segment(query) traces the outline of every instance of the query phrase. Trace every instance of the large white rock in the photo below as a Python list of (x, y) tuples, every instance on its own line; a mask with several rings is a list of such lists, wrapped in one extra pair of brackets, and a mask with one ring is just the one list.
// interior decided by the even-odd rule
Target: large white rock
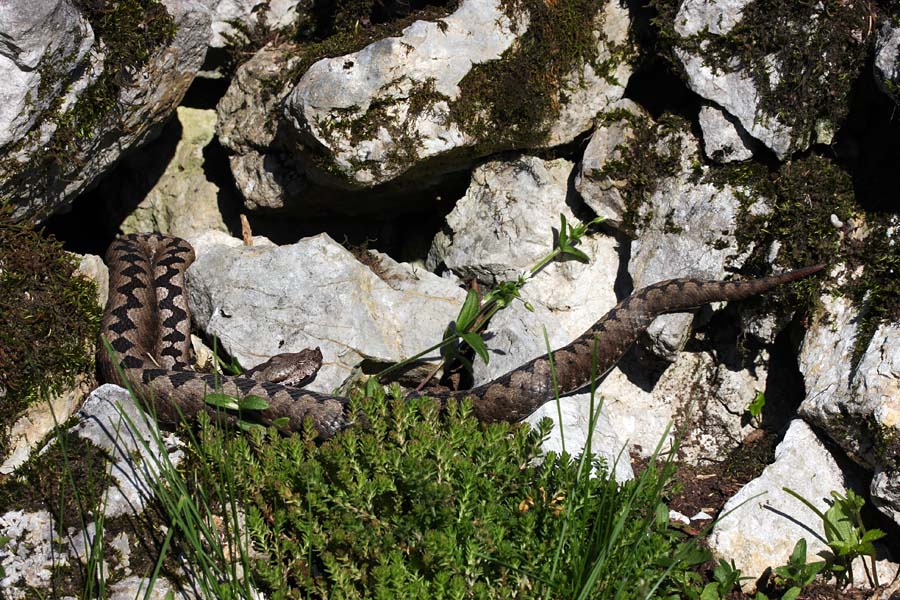
[(796, 491), (823, 512), (829, 508), (826, 502), (832, 491), (843, 493), (848, 483), (834, 459), (809, 426), (800, 420), (794, 420), (791, 424), (783, 440), (776, 449), (774, 462), (765, 468), (760, 476), (747, 484), (724, 505), (723, 512), (724, 516), (714, 527), (708, 541), (714, 553), (734, 562), (735, 566), (752, 579), (743, 583), (745, 589), (752, 589), (754, 581), (769, 567), (776, 567), (785, 564), (799, 538), (806, 538), (808, 560), (819, 560), (816, 554), (826, 550), (824, 530), (821, 520), (800, 501), (783, 491), (784, 486)]
[[(56, 110), (43, 112), (22, 135), (16, 134), (16, 152), (0, 165), (0, 195), (14, 206), (13, 217), (41, 220), (71, 203), (74, 197), (110, 169), (126, 150), (140, 145), (154, 136), (181, 100), (204, 60), (210, 33), (209, 10), (198, 0), (161, 0), (162, 4), (174, 21), (175, 35), (169, 44), (154, 51), (146, 65), (128, 79), (128, 84), (121, 87), (113, 110), (105, 111), (90, 131), (84, 131), (74, 138), (64, 140), (73, 148), (61, 157), (46, 156), (47, 145), (58, 128), (57, 123), (71, 115), (85, 99), (79, 94), (101, 75), (103, 48), (94, 48), (89, 54), (89, 60), (78, 65), (59, 65), (75, 71), (63, 73), (63, 88), (46, 92), (51, 103), (60, 102)], [(65, 29), (78, 22), (78, 15), (66, 14)], [(43, 2), (33, 2), (31, 6), (50, 6)], [(114, 74), (118, 79), (126, 78), (126, 74)], [(40, 11), (31, 15), (36, 19)], [(68, 5), (60, 1), (59, 6)]]
[(450, 282), (416, 267), (387, 262), (393, 276), (383, 279), (324, 233), (289, 246), (239, 246), (213, 245), (196, 248), (199, 258), (187, 271), (187, 283), (194, 320), (198, 327), (219, 338), (224, 348), (246, 368), (254, 367), (272, 356), (319, 346), (325, 361), (310, 389), (329, 393), (344, 382), (354, 368), (366, 357), (384, 361), (396, 361), (411, 356), (441, 340), (445, 328), (457, 315), (466, 293)]
[(857, 365), (853, 362), (859, 312), (848, 299), (840, 297), (825, 297), (823, 308), (807, 334), (800, 352), (799, 363), (806, 382), (806, 397), (798, 410), (801, 415), (826, 433), (858, 463), (876, 472), (870, 490), (876, 507), (900, 524), (900, 467), (900, 449), (896, 441), (900, 432), (900, 324), (885, 323), (877, 329)]
[(240, 30), (252, 30), (261, 26), (274, 31), (286, 29), (296, 23), (307, 3), (303, 0), (205, 0), (212, 13), (210, 48), (223, 48), (229, 46), (234, 39), (240, 40), (244, 37)]
[[(498, 1), (465, 0), (454, 13), (436, 22), (416, 21), (399, 36), (383, 39), (355, 53), (319, 61), (310, 67), (285, 100), (285, 117), (302, 142), (295, 150), (303, 153), (315, 148), (319, 163), (327, 163), (324, 169), (345, 185), (358, 188), (371, 187), (420, 170), (424, 173), (469, 163), (475, 153), (481, 155), (505, 148), (503, 143), (467, 130), (451, 112), (451, 103), (462, 100), (460, 83), (480, 64), (503, 60), (529, 28), (530, 16), (522, 10), (514, 16)], [(613, 60), (611, 73), (597, 73), (589, 61), (578, 62), (572, 72), (561, 74), (557, 113), (548, 123), (529, 123), (528, 127), (547, 128), (547, 136), (536, 145), (552, 146), (568, 142), (591, 127), (594, 117), (623, 94), (632, 67), (612, 48), (626, 45), (629, 20), (627, 9), (616, 1), (600, 2), (593, 22), (581, 25), (595, 28), (598, 64)], [(505, 102), (530, 102), (530, 98), (503, 98)], [(498, 99), (487, 98), (477, 101), (487, 104)]]
[(707, 105), (700, 109), (698, 119), (703, 134), (704, 152), (707, 157), (718, 162), (723, 163), (742, 161), (751, 158), (753, 154), (743, 129), (732, 123), (724, 112), (713, 106)]
[(23, 137), (67, 86), (73, 86), (80, 78), (90, 78), (90, 74), (84, 72), (89, 62), (88, 54), (94, 44), (94, 35), (91, 27), (69, 0), (43, 0), (39, 2), (0, 2), (0, 148)]

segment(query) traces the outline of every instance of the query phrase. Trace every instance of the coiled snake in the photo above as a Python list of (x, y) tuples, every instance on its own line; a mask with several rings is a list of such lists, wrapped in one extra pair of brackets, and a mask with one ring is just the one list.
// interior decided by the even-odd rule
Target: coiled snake
[[(309, 418), (322, 440), (356, 421), (347, 398), (308, 391), (289, 385), (258, 381), (249, 377), (206, 374), (191, 370), (189, 355), (190, 315), (184, 283), (184, 272), (194, 259), (194, 250), (185, 240), (158, 234), (131, 234), (115, 240), (105, 256), (110, 270), (110, 292), (101, 328), (101, 347), (98, 359), (101, 372), (108, 382), (128, 383), (134, 392), (152, 405), (159, 420), (173, 423), (181, 417), (190, 419), (205, 410), (214, 418), (222, 416), (222, 411), (204, 402), (204, 395), (215, 390), (240, 398), (251, 394), (265, 399), (270, 406), (258, 415), (263, 424), (287, 417), (289, 430), (298, 431)], [(613, 367), (655, 317), (663, 313), (693, 309), (710, 302), (740, 300), (816, 273), (824, 267), (819, 265), (750, 281), (708, 281), (692, 279), (667, 280), (641, 289), (618, 304), (575, 341), (553, 352), (558, 391), (564, 395), (585, 386), (593, 372), (602, 373)], [(554, 396), (549, 360), (545, 354), (488, 383), (469, 390), (436, 394), (436, 401), (443, 403), (452, 398), (472, 397), (476, 416), (483, 421), (516, 421), (525, 417)], [(102, 338), (106, 339), (117, 356), (111, 356), (105, 350)]]

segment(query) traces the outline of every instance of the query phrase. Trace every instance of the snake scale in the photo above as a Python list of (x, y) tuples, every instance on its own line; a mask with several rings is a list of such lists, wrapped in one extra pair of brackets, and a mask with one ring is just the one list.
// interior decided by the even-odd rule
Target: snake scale
[[(204, 395), (215, 389), (240, 398), (251, 394), (264, 398), (270, 405), (258, 415), (264, 424), (287, 416), (289, 430), (301, 430), (304, 420), (310, 418), (321, 440), (356, 422), (348, 398), (308, 391), (298, 387), (261, 381), (242, 376), (227, 376), (199, 373), (191, 369), (189, 355), (190, 316), (183, 275), (194, 258), (193, 248), (184, 240), (159, 234), (133, 234), (116, 239), (105, 256), (110, 270), (109, 296), (100, 331), (115, 353), (106, 353), (102, 342), (98, 359), (101, 372), (108, 382), (126, 384), (153, 407), (160, 422), (176, 422), (180, 417), (191, 419), (203, 410), (221, 420), (223, 411), (204, 403)], [(743, 281), (666, 280), (641, 289), (619, 303), (576, 340), (552, 353), (560, 395), (582, 388), (594, 373), (604, 373), (613, 366), (658, 315), (668, 312), (690, 310), (711, 302), (740, 300), (816, 273), (824, 267), (818, 265), (759, 279)], [(475, 415), (483, 421), (516, 421), (525, 417), (554, 396), (549, 357), (545, 354), (492, 381), (469, 390), (439, 393), (433, 396), (441, 404), (452, 398), (472, 397)]]

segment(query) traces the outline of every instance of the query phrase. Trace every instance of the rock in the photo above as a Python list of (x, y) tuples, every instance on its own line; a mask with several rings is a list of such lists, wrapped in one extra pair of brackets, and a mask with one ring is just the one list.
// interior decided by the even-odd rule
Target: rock
[[(126, 158), (118, 168), (116, 180), (104, 182), (100, 187), (99, 194), (104, 197), (110, 214), (128, 212), (120, 226), (121, 233), (158, 232), (184, 237), (207, 230), (227, 231), (219, 205), (220, 187), (208, 180), (204, 166), (204, 149), (212, 140), (215, 132), (216, 112), (212, 110), (196, 109), (182, 106), (176, 109), (177, 121), (180, 125), (180, 134), (174, 153), (165, 165), (158, 165), (158, 154), (138, 153)], [(137, 206), (122, 205), (124, 198), (141, 199)], [(178, 128), (167, 128), (166, 132), (175, 132)]]
[[(816, 554), (829, 550), (824, 543), (825, 535), (822, 521), (800, 501), (783, 491), (783, 486), (793, 489), (823, 512), (827, 510), (832, 490), (844, 494), (849, 483), (833, 458), (809, 426), (800, 420), (794, 420), (776, 450), (774, 462), (766, 467), (760, 476), (746, 485), (722, 507), (724, 516), (714, 527), (708, 541), (714, 554), (733, 561), (737, 569), (750, 578), (742, 584), (746, 592), (754, 588), (754, 582), (767, 568), (780, 566), (786, 563), (798, 539), (806, 538), (808, 561), (821, 560)], [(879, 573), (890, 572), (890, 563), (879, 563)], [(854, 564), (854, 572), (861, 571), (859, 564)], [(855, 578), (859, 582), (865, 581), (864, 576)]]
[(79, 80), (90, 79), (89, 65), (91, 61), (88, 55), (95, 41), (93, 29), (69, 0), (47, 0), (33, 3), (3, 3), (0, 7), (0, 79), (0, 149), (22, 138), (36, 123), (67, 86), (77, 87)]
[(575, 181), (575, 187), (587, 205), (599, 216), (614, 227), (621, 227), (625, 218), (626, 208), (622, 190), (629, 182), (625, 180), (613, 179), (606, 168), (623, 160), (622, 149), (634, 142), (635, 128), (639, 120), (650, 119), (649, 115), (635, 103), (627, 99), (622, 99), (612, 105), (606, 115), (613, 115), (624, 111), (622, 118), (603, 118), (595, 129), (585, 150)]
[[(533, 427), (542, 419), (546, 417), (554, 421), (554, 427), (549, 436), (542, 444), (543, 453), (551, 452), (560, 453), (564, 450), (573, 456), (578, 456), (584, 451), (591, 428), (590, 394), (578, 394), (559, 399), (559, 407), (555, 401), (546, 403), (524, 420)], [(612, 477), (620, 484), (635, 478), (624, 443), (619, 437), (613, 423), (602, 410), (597, 416), (591, 437), (591, 452), (603, 460)]]
[(876, 42), (874, 66), (876, 79), (881, 89), (896, 102), (900, 102), (900, 27), (893, 27), (889, 22), (885, 22), (880, 28)]
[(102, 258), (96, 255), (87, 254), (78, 257), (79, 263), (76, 272), (87, 279), (94, 281), (97, 286), (97, 294), (98, 306), (105, 307), (107, 301), (109, 288), (109, 280), (108, 269)]
[(10, 597), (24, 597), (24, 593), (12, 595), (18, 588), (27, 586), (38, 589), (49, 589), (52, 576), (51, 568), (55, 565), (64, 566), (70, 564), (66, 555), (53, 546), (54, 541), (59, 542), (52, 515), (47, 511), (28, 512), (21, 510), (14, 510), (0, 516), (0, 536), (10, 538), (8, 542), (0, 546), (0, 563), (3, 567), (3, 576), (0, 580), (0, 590)]
[[(728, 276), (726, 267), (739, 268), (753, 247), (739, 251), (735, 233), (742, 201), (738, 190), (727, 184), (720, 185), (702, 182), (703, 168), (698, 172), (695, 166), (699, 152), (697, 141), (687, 131), (675, 131), (660, 141), (661, 145), (678, 146), (680, 165), (674, 174), (659, 181), (648, 201), (638, 208), (639, 235), (632, 245), (632, 256), (628, 268), (636, 290), (666, 279), (689, 277), (717, 280)], [(690, 335), (693, 315), (688, 312), (659, 316), (647, 330), (651, 352), (669, 360), (684, 346)], [(769, 210), (763, 199), (746, 208), (752, 214), (763, 214)]]
[(9, 442), (9, 451), (0, 466), (0, 475), (9, 475), (28, 460), (32, 452), (58, 425), (67, 421), (95, 383), (92, 378), (83, 374), (76, 377), (75, 382), (61, 393), (53, 395), (45, 401), (34, 403), (21, 414), (8, 430)]
[(287, 199), (300, 197), (308, 188), (304, 165), (291, 153), (278, 151), (284, 144), (279, 109), (290, 88), (273, 91), (268, 83), (292, 68), (298, 59), (295, 54), (297, 49), (289, 45), (281, 46), (268, 45), (260, 50), (237, 70), (226, 93), (217, 105), (217, 137), (223, 146), (232, 152), (229, 159), (233, 177), (248, 209), (283, 207)]
[(310, 0), (206, 0), (212, 14), (210, 48), (225, 48), (232, 44), (234, 39), (242, 39), (242, 31), (250, 31), (259, 28), (275, 31), (288, 29), (297, 23), (306, 10), (312, 9)]
[(707, 157), (721, 163), (738, 162), (752, 158), (753, 154), (745, 131), (739, 126), (731, 122), (726, 114), (713, 106), (707, 105), (701, 108), (699, 114), (699, 123), (703, 134), (704, 152)]
[[(442, 263), (461, 279), (476, 279), (492, 286), (525, 274), (553, 249), (554, 231), (560, 227), (560, 213), (573, 226), (578, 220), (567, 203), (567, 181), (573, 165), (563, 159), (546, 161), (533, 157), (523, 156), (516, 159), (486, 163), (475, 170), (470, 187), (448, 216), (446, 229), (436, 235), (426, 266), (433, 269)], [(587, 235), (579, 246), (591, 259), (587, 264), (574, 260), (556, 260), (529, 279), (520, 295), (534, 306), (535, 312), (528, 312), (520, 301), (496, 314), (487, 330), (491, 364), (475, 363), (475, 384), (490, 380), (546, 352), (542, 328), (546, 326), (552, 348), (567, 344), (583, 332), (616, 303), (613, 287), (619, 261), (613, 237)]]
[[(396, 361), (414, 354), (440, 340), (447, 325), (456, 317), (466, 294), (453, 284), (423, 270), (394, 264), (387, 267), (394, 275), (383, 279), (326, 235), (322, 234), (289, 246), (277, 247), (242, 246), (231, 248), (221, 245), (209, 246), (205, 253), (198, 248), (198, 259), (187, 272), (187, 283), (194, 321), (200, 329), (218, 337), (224, 349), (246, 368), (251, 368), (278, 354), (320, 346), (324, 356), (324, 365), (309, 389), (328, 392), (341, 385), (355, 367), (366, 357), (382, 361)], [(396, 269), (404, 269), (406, 278), (396, 276)]]
[[(821, 3), (801, 6), (784, 4), (773, 8), (743, 0), (685, 0), (669, 13), (672, 28), (667, 34), (690, 89), (703, 98), (717, 105), (740, 124), (741, 132), (760, 141), (782, 160), (809, 147), (812, 142), (825, 143), (847, 113), (851, 84), (864, 61), (868, 8), (861, 2), (842, 3), (839, 10), (833, 11)], [(834, 49), (823, 53), (825, 47)]]
[(900, 478), (900, 448), (897, 443), (900, 426), (900, 328), (897, 323), (884, 323), (875, 332), (858, 362), (854, 366), (854, 353), (858, 332), (859, 312), (845, 297), (825, 297), (823, 310), (809, 330), (801, 348), (799, 363), (806, 382), (806, 397), (799, 409), (800, 414), (831, 437), (855, 462), (876, 472), (870, 489), (875, 506), (900, 524), (900, 491), (896, 483)]
[(646, 374), (646, 366), (633, 365), (633, 357), (626, 357), (599, 386), (598, 392), (604, 399), (604, 411), (615, 425), (617, 434), (642, 456), (649, 457), (665, 435), (670, 423), (674, 426), (665, 442), (664, 448), (673, 441), (676, 430), (685, 432), (679, 448), (679, 459), (690, 464), (707, 464), (720, 461), (739, 445), (755, 428), (743, 422), (743, 415), (758, 391), (765, 390), (768, 357), (762, 353), (752, 366), (738, 371), (720, 363), (711, 352), (680, 352), (656, 379)]
[(106, 384), (96, 389), (86, 400), (77, 414), (79, 421), (70, 430), (104, 449), (115, 463), (108, 472), (118, 482), (106, 491), (103, 509), (106, 517), (141, 513), (154, 496), (161, 465), (177, 467), (183, 457), (182, 442), (173, 435), (161, 433), (155, 421), (139, 408), (128, 391), (116, 385)]
[[(545, 147), (566, 143), (591, 127), (593, 118), (623, 94), (631, 69), (627, 61), (627, 51), (613, 52), (627, 46), (628, 15), (619, 2), (603, 2), (595, 14), (584, 16), (594, 27), (596, 61), (577, 59), (544, 94), (553, 98), (478, 96), (480, 90), (470, 84), (481, 70), (498, 68), (532, 48), (523, 41), (538, 17), (524, 12), (512, 13), (497, 2), (466, 1), (452, 14), (436, 22), (417, 21), (397, 37), (383, 39), (355, 53), (322, 60), (311, 66), (285, 99), (285, 119), (294, 133), (292, 151), (308, 155), (315, 151), (316, 176), (331, 185), (366, 189), (404, 176), (406, 181), (466, 166), (477, 156), (517, 147)], [(546, 105), (550, 107), (547, 114), (529, 115), (530, 122), (500, 123), (495, 116)], [(570, 44), (567, 32), (557, 41), (541, 38), (540, 44)], [(505, 69), (515, 77), (525, 77), (524, 69), (510, 65)], [(608, 61), (605, 73), (595, 73), (593, 65)], [(527, 56), (527, 64), (555, 57)], [(495, 109), (497, 102), (511, 103), (511, 108)], [(552, 13), (540, 18), (553, 19)]]
[[(124, 152), (149, 140), (177, 106), (203, 61), (210, 31), (208, 10), (197, 0), (162, 0), (169, 17), (156, 14), (133, 26), (146, 28), (131, 34), (108, 24), (107, 38), (95, 41), (77, 25), (82, 20), (65, 1), (54, 2), (61, 12), (56, 16), (35, 9), (21, 17), (39, 20), (44, 17), (63, 20), (66, 24), (62, 29), (77, 27), (68, 36), (78, 48), (87, 43), (91, 52), (76, 64), (60, 64), (61, 72), (55, 74), (56, 88), (49, 81), (41, 85), (42, 93), (35, 95), (56, 108), (7, 121), (16, 124), (6, 129), (9, 140), (6, 157), (0, 164), (0, 194), (15, 207), (13, 218), (38, 221), (68, 206), (75, 196), (111, 168)], [(168, 17), (175, 36), (160, 47), (150, 49), (150, 55), (142, 67), (130, 70), (118, 64), (111, 66), (122, 71), (107, 72), (106, 58), (113, 55), (104, 47), (132, 36), (149, 36), (154, 27), (166, 28)], [(103, 14), (117, 24), (115, 12)], [(30, 21), (22, 20), (22, 30), (28, 30)], [(66, 51), (66, 56), (78, 56), (80, 52)], [(34, 6), (51, 7), (48, 3), (38, 2)]]
[(439, 232), (432, 245), (426, 266), (432, 270), (442, 263), (459, 277), (494, 284), (501, 281), (512, 280), (525, 273), (553, 249), (554, 230), (560, 227), (560, 214), (565, 215), (569, 223), (577, 222), (566, 202), (567, 182), (574, 165), (563, 159), (545, 161), (536, 157), (522, 156), (514, 160), (488, 162), (475, 169), (465, 196), (458, 201), (446, 219), (448, 232)]

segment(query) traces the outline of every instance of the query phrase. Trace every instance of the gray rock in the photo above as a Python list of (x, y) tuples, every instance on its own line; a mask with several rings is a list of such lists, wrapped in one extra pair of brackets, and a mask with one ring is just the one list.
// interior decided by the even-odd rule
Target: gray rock
[[(677, 174), (660, 181), (648, 202), (639, 208), (639, 234), (632, 246), (632, 257), (628, 267), (636, 290), (668, 278), (695, 277), (703, 279), (723, 279), (728, 274), (726, 267), (739, 268), (752, 248), (739, 252), (735, 232), (741, 201), (733, 187), (700, 182), (693, 165), (699, 152), (696, 140), (687, 132), (673, 133), (681, 149), (681, 168)], [(648, 329), (652, 352), (671, 360), (687, 341), (693, 316), (689, 313), (676, 313), (658, 317)], [(748, 210), (753, 214), (768, 212), (764, 200), (758, 200)], [(668, 143), (664, 138), (659, 144)]]
[(88, 55), (95, 41), (92, 28), (69, 0), (47, 0), (40, 2), (5, 2), (0, 5), (0, 149), (24, 136), (65, 89), (84, 77), (91, 77), (85, 71), (90, 63)]
[(242, 38), (242, 30), (252, 30), (261, 26), (273, 31), (288, 29), (298, 21), (309, 4), (308, 0), (206, 0), (212, 13), (210, 48), (223, 48), (233, 44), (232, 40)]
[(707, 157), (721, 163), (737, 162), (750, 159), (753, 155), (748, 143), (745, 139), (747, 135), (742, 128), (729, 121), (728, 116), (720, 110), (708, 105), (701, 108), (699, 115), (699, 123), (703, 133), (704, 151)]
[(226, 93), (217, 105), (217, 136), (221, 144), (231, 152), (229, 159), (232, 175), (248, 209), (283, 207), (286, 199), (300, 197), (308, 186), (303, 165), (290, 153), (278, 152), (279, 140), (279, 108), (290, 88), (272, 91), (266, 82), (275, 79), (283, 72), (291, 69), (297, 59), (290, 46), (270, 46), (263, 48), (237, 70)]
[[(604, 397), (604, 411), (615, 425), (616, 432), (633, 450), (646, 457), (651, 455), (664, 436), (670, 424), (685, 433), (679, 448), (679, 458), (690, 464), (707, 464), (722, 460), (755, 428), (742, 422), (742, 416), (758, 390), (765, 389), (768, 356), (764, 353), (758, 356), (752, 369), (732, 370), (720, 363), (711, 352), (680, 352), (656, 381), (641, 376), (642, 370), (631, 365), (627, 370), (631, 380), (620, 367), (614, 368), (599, 387), (597, 392)], [(667, 447), (675, 438), (671, 431), (663, 447)]]
[(802, 416), (826, 433), (856, 462), (876, 472), (871, 488), (873, 502), (886, 514), (900, 524), (900, 491), (896, 483), (900, 478), (900, 470), (897, 466), (900, 453), (896, 444), (900, 427), (900, 408), (897, 404), (900, 392), (900, 325), (888, 322), (877, 329), (855, 368), (852, 361), (856, 341), (859, 312), (846, 298), (825, 297), (823, 310), (808, 332), (801, 349), (799, 363), (806, 382), (806, 397), (798, 410)]
[[(408, 178), (461, 166), (473, 160), (472, 154), (506, 149), (501, 141), (480, 138), (456, 121), (450, 105), (461, 99), (460, 83), (476, 65), (501, 60), (530, 26), (527, 12), (511, 18), (498, 2), (466, 1), (452, 14), (436, 22), (419, 21), (408, 27), (400, 37), (383, 39), (354, 54), (318, 61), (306, 72), (285, 100), (285, 115), (301, 144), (296, 146), (297, 152), (308, 152), (307, 148), (317, 148), (322, 169), (337, 178), (333, 183), (361, 189), (382, 184), (404, 175)], [(626, 9), (617, 2), (603, 2), (594, 20), (599, 59), (617, 61), (612, 76), (596, 74), (589, 63), (578, 64), (572, 72), (562, 75), (558, 116), (547, 124), (533, 123), (534, 127), (549, 126), (548, 136), (537, 144), (543, 146), (565, 143), (590, 127), (594, 116), (622, 95), (631, 68), (611, 52), (613, 47), (626, 43), (628, 20)]]
[[(432, 269), (442, 263), (461, 279), (475, 278), (491, 286), (524, 275), (553, 249), (553, 230), (559, 228), (562, 213), (570, 225), (578, 222), (567, 202), (567, 181), (573, 165), (564, 160), (545, 161), (534, 157), (523, 156), (513, 160), (487, 162), (474, 171), (469, 189), (447, 217), (447, 227), (435, 237), (427, 264)], [(522, 297), (533, 305), (535, 312), (529, 312), (520, 301), (495, 314), (487, 331), (491, 362), (485, 366), (480, 360), (475, 363), (475, 383), (488, 381), (546, 352), (543, 330), (545, 326), (552, 348), (567, 344), (583, 332), (616, 303), (613, 286), (619, 262), (613, 237), (588, 234), (579, 247), (592, 259), (587, 264), (574, 260), (556, 260), (529, 279), (521, 292)]]
[(614, 180), (607, 174), (606, 167), (612, 162), (622, 161), (622, 149), (634, 140), (634, 124), (637, 119), (649, 119), (649, 115), (631, 100), (622, 99), (610, 106), (610, 110), (624, 110), (633, 115), (635, 119), (621, 118), (607, 122), (602, 120), (595, 129), (585, 150), (575, 181), (575, 187), (587, 205), (598, 215), (614, 226), (621, 226), (626, 212), (625, 202), (621, 191), (628, 181)]
[[(62, 157), (46, 156), (45, 148), (55, 132), (60, 115), (68, 115), (79, 108), (79, 99), (71, 98), (72, 94), (63, 99), (56, 113), (45, 112), (30, 128), (26, 134), (15, 139), (16, 148), (0, 166), (0, 194), (15, 206), (14, 218), (26, 218), (38, 221), (67, 206), (77, 194), (85, 189), (116, 162), (126, 150), (141, 145), (158, 132), (159, 128), (179, 103), (203, 61), (210, 33), (208, 10), (197, 0), (163, 0), (163, 4), (174, 19), (177, 33), (169, 45), (154, 52), (146, 66), (132, 77), (133, 84), (122, 87), (114, 109), (105, 112), (97, 125), (80, 137), (64, 140), (75, 148)], [(97, 76), (95, 62), (91, 67), (76, 67), (92, 72), (91, 77)], [(74, 76), (71, 72), (63, 72), (63, 81), (71, 81)], [(84, 88), (80, 84), (70, 88), (70, 92)], [(59, 98), (59, 93), (52, 93), (51, 103)], [(92, 55), (99, 58), (99, 50)]]
[[(195, 323), (209, 334), (217, 336), (225, 349), (246, 368), (254, 367), (274, 355), (319, 346), (324, 354), (324, 364), (316, 379), (308, 388), (328, 392), (341, 385), (355, 367), (366, 357), (384, 361), (396, 361), (414, 354), (441, 340), (445, 327), (456, 317), (466, 294), (454, 285), (422, 269), (389, 264), (390, 276), (383, 279), (324, 233), (289, 246), (277, 247), (211, 245), (204, 249), (197, 247), (198, 259), (187, 272), (187, 282)], [(397, 272), (402, 269), (407, 274), (401, 278)]]
[(109, 472), (116, 481), (105, 493), (104, 516), (111, 517), (141, 513), (155, 494), (154, 490), (162, 466), (177, 467), (183, 457), (182, 444), (174, 435), (161, 433), (155, 421), (140, 409), (128, 391), (116, 385), (106, 384), (96, 389), (86, 400), (77, 414), (79, 421), (71, 430), (106, 451), (115, 462)]
[[(558, 454), (564, 450), (572, 456), (579, 456), (586, 449), (588, 435), (591, 430), (591, 411), (590, 394), (579, 394), (559, 399), (559, 404), (555, 401), (548, 402), (524, 420), (534, 427), (544, 417), (551, 419), (555, 423), (550, 435), (542, 444), (543, 452), (554, 452)], [(591, 434), (591, 452), (604, 461), (606, 467), (617, 482), (623, 483), (634, 478), (629, 456), (624, 443), (620, 438), (614, 424), (602, 410), (595, 418), (594, 428)]]
[[(787, 158), (796, 145), (799, 150), (808, 145), (809, 140), (795, 140), (796, 135), (789, 126), (781, 121), (778, 116), (765, 113), (761, 108), (761, 93), (749, 73), (743, 71), (737, 63), (722, 65), (717, 68), (707, 64), (704, 58), (690, 54), (684, 50), (676, 49), (676, 55), (682, 64), (688, 80), (689, 88), (700, 96), (717, 104), (738, 120), (745, 131), (768, 147), (781, 159)], [(772, 86), (778, 75), (775, 65), (768, 74)]]
[(886, 21), (879, 30), (876, 42), (874, 66), (876, 79), (881, 89), (896, 102), (900, 102), (900, 27), (893, 27)]
[[(736, 567), (751, 578), (743, 583), (745, 591), (753, 588), (753, 582), (767, 568), (785, 564), (799, 538), (806, 538), (808, 560), (819, 560), (816, 554), (827, 550), (822, 521), (797, 499), (783, 491), (784, 486), (796, 491), (823, 512), (829, 507), (824, 500), (830, 500), (832, 490), (844, 494), (848, 482), (833, 458), (809, 426), (800, 420), (794, 420), (790, 426), (783, 440), (776, 449), (775, 462), (766, 467), (760, 476), (743, 487), (722, 509), (727, 515), (716, 524), (708, 541), (715, 554), (729, 560), (733, 559)], [(879, 566), (879, 573), (890, 573), (890, 564), (883, 561)], [(856, 577), (856, 581), (863, 582), (865, 578)], [(854, 565), (854, 572), (862, 565)]]
[(680, 5), (675, 18), (674, 29), (682, 38), (707, 31), (712, 34), (723, 35), (732, 30), (741, 20), (743, 9), (753, 0), (719, 0), (715, 1), (703, 0), (684, 0)]

